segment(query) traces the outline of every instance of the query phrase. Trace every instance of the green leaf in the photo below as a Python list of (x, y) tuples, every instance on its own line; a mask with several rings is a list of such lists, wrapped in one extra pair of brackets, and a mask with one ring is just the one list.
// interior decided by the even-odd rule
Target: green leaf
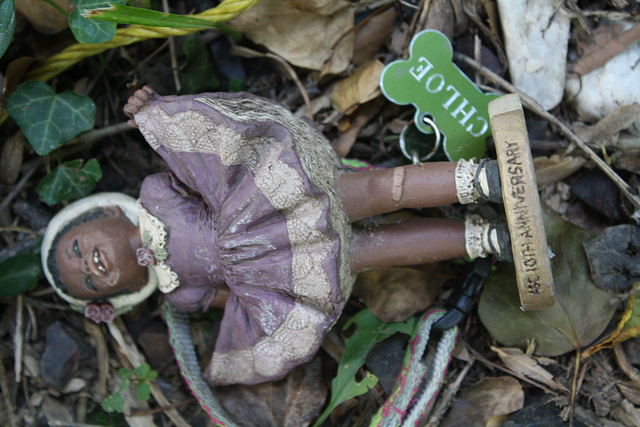
[(2, 57), (11, 42), (15, 28), (16, 22), (15, 9), (13, 0), (1, 0), (0, 7), (0, 58)]
[(102, 409), (107, 412), (123, 412), (125, 402), (123, 396), (119, 393), (115, 393), (103, 400), (102, 405)]
[(17, 90), (8, 97), (7, 104), (7, 112), (19, 125), (34, 150), (40, 155), (46, 155), (58, 147), (82, 132), (93, 129), (96, 108), (93, 102), (89, 97), (68, 91), (58, 94), (46, 83), (39, 81), (30, 81), (19, 86)]
[(119, 391), (123, 391), (127, 390), (130, 384), (130, 378), (128, 377), (123, 377), (119, 387)]
[(125, 4), (127, 0), (73, 0), (76, 7), (70, 18), (70, 28), (76, 39), (79, 43), (97, 44), (109, 41), (113, 39), (116, 33), (117, 24), (108, 22), (102, 22), (88, 19), (82, 15), (88, 10), (103, 7), (108, 7), (110, 3), (121, 4)]
[(186, 62), (182, 70), (182, 85), (181, 94), (192, 94), (213, 91), (219, 87), (219, 81), (217, 77), (207, 49), (198, 34), (193, 33), (185, 38), (183, 46), (183, 50), (186, 56)]
[(144, 402), (148, 400), (150, 396), (151, 392), (150, 384), (146, 383), (141, 383), (137, 385), (136, 389), (137, 397), (140, 402)]
[(101, 170), (99, 164), (96, 159), (89, 160), (86, 165), (82, 168), (83, 160), (79, 159), (63, 163), (42, 179), (35, 189), (36, 193), (40, 196), (45, 203), (52, 205), (64, 201), (79, 199), (91, 193), (102, 176)]
[(158, 374), (158, 372), (154, 370), (152, 370), (148, 372), (145, 377), (144, 380), (149, 381), (153, 381), (157, 378)]
[(133, 377), (134, 373), (134, 371), (129, 369), (124, 368), (120, 368), (118, 371), (122, 379), (130, 379)]
[(138, 378), (138, 379), (142, 379), (145, 378), (148, 373), (151, 369), (149, 364), (145, 363), (140, 365), (134, 371)]
[(583, 349), (597, 338), (604, 330), (613, 316), (616, 308), (610, 293), (595, 286), (591, 278), (583, 242), (591, 238), (593, 233), (575, 227), (555, 214), (543, 209), (543, 216), (548, 243), (555, 255), (551, 260), (556, 296), (556, 305), (545, 309), (523, 312), (520, 308), (514, 269), (512, 264), (504, 264), (495, 272), (491, 274), (485, 285), (479, 304), (478, 310), (481, 321), (495, 339), (507, 347), (527, 347), (527, 341), (535, 340), (535, 354), (545, 356), (557, 356), (573, 350)]
[(351, 337), (346, 340), (344, 353), (339, 365), (337, 374), (332, 383), (332, 395), (328, 407), (313, 426), (319, 426), (339, 404), (349, 399), (363, 394), (377, 384), (378, 380), (373, 374), (367, 372), (365, 377), (359, 383), (355, 378), (356, 373), (364, 363), (366, 357), (376, 344), (397, 332), (402, 332), (411, 336), (415, 323), (413, 318), (401, 323), (384, 323), (377, 319), (369, 310), (365, 309), (357, 314), (345, 326), (345, 330), (354, 322), (358, 327)]
[(224, 24), (194, 17), (167, 13), (117, 4), (113, 4), (114, 2), (108, 2), (112, 4), (110, 7), (101, 7), (83, 11), (83, 16), (89, 19), (107, 22), (140, 25), (154, 27), (184, 28), (197, 29), (217, 29), (237, 39), (241, 38), (241, 33)]
[(39, 275), (42, 271), (40, 257), (33, 254), (20, 254), (5, 260), (0, 265), (0, 297), (14, 297), (33, 288), (37, 285)]

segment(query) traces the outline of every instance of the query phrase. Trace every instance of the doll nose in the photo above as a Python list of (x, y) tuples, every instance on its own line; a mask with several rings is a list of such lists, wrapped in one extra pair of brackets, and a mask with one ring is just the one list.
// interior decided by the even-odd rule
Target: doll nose
[(91, 270), (86, 259), (83, 259), (80, 264), (80, 269), (82, 273), (87, 274), (91, 274)]

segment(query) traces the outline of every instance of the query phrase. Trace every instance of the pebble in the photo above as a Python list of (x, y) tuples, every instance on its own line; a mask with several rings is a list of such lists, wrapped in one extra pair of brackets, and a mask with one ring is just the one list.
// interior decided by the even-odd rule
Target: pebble
[(40, 371), (41, 377), (44, 383), (57, 389), (63, 389), (72, 377), (81, 362), (89, 357), (90, 353), (89, 348), (84, 342), (79, 334), (69, 328), (64, 326), (59, 322), (54, 322), (47, 329), (45, 350), (40, 360)]
[(566, 75), (566, 62), (570, 29), (570, 17), (560, 9), (557, 0), (541, 0), (537, 1), (519, 0), (499, 0), (498, 4), (512, 83), (519, 89), (534, 99), (546, 110), (552, 109), (560, 103), (564, 94)]

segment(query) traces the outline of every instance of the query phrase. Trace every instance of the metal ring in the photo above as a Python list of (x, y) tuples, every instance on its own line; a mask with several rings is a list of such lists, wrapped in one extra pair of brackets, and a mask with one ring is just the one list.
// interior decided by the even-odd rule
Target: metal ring
[(432, 127), (434, 131), (436, 140), (433, 148), (431, 152), (421, 158), (418, 158), (417, 152), (413, 150), (410, 154), (407, 150), (406, 143), (406, 133), (410, 126), (406, 126), (401, 133), (399, 142), (400, 148), (404, 156), (415, 164), (426, 161), (433, 157), (437, 151), (440, 147), (441, 139), (441, 135), (439, 129), (435, 123), (435, 122), (425, 115), (422, 118), (422, 122)]

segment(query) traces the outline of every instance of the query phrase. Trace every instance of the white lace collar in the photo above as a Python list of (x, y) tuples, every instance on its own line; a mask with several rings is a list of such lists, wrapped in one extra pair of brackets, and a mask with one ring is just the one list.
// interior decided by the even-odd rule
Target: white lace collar
[(138, 199), (137, 204), (139, 212), (139, 225), (143, 247), (152, 251), (155, 257), (155, 263), (147, 267), (156, 273), (158, 280), (158, 288), (164, 293), (170, 292), (177, 288), (180, 284), (177, 273), (172, 270), (170, 266), (166, 264), (168, 253), (166, 249), (167, 239), (167, 233), (165, 225), (162, 221), (147, 211)]

